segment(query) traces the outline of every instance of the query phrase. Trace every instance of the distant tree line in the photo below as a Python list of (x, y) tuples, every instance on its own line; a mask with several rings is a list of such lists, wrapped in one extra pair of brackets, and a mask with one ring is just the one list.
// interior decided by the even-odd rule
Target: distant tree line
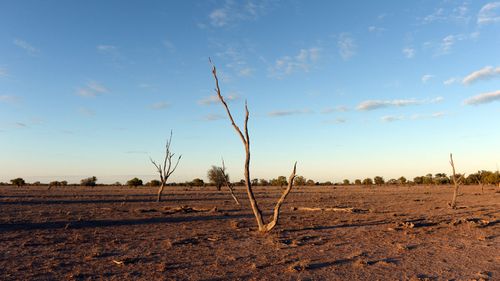
[[(437, 173), (433, 175), (429, 173), (423, 176), (416, 176), (412, 180), (408, 180), (403, 176), (396, 179), (392, 178), (386, 181), (382, 176), (375, 176), (374, 178), (356, 179), (352, 182), (347, 179), (334, 183), (330, 181), (320, 182), (300, 176), (295, 176), (294, 185), (299, 186), (362, 185), (368, 186), (379, 185), (448, 185), (452, 184), (453, 178), (445, 173)], [(463, 185), (500, 185), (500, 172), (494, 172), (485, 170), (481, 170), (477, 172), (468, 175), (456, 174), (457, 179), (464, 177), (461, 181)], [(54, 187), (77, 186), (79, 185), (91, 187), (100, 186), (106, 184), (97, 184), (97, 178), (94, 176), (86, 178), (80, 180), (80, 184), (73, 183), (71, 184), (64, 180), (60, 181), (52, 181), (48, 183), (41, 183), (38, 181), (29, 184), (21, 177), (10, 180), (10, 185), (14, 185), (18, 187), (27, 186), (45, 186)], [(212, 166), (207, 174), (209, 181), (205, 183), (204, 179), (196, 178), (190, 181), (178, 183), (173, 182), (168, 184), (170, 186), (192, 186), (196, 187), (215, 186), (219, 191), (223, 183), (223, 177), (220, 171), (220, 167)], [(288, 183), (285, 176), (278, 176), (277, 178), (269, 179), (252, 179), (252, 186), (286, 186)], [(161, 182), (155, 179), (145, 183), (140, 179), (135, 177), (126, 182), (126, 186), (136, 187), (145, 186), (152, 187), (156, 187), (160, 186)], [(243, 179), (230, 183), (235, 186), (242, 186), (246, 183)], [(110, 185), (118, 186), (122, 185), (119, 181)], [(9, 185), (9, 183), (0, 182), (0, 185)], [(229, 183), (229, 177), (226, 173), (227, 179)]]

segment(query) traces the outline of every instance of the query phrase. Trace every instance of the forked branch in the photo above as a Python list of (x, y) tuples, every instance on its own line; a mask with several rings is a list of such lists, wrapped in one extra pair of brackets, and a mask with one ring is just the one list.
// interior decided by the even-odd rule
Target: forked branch
[(176, 153), (172, 153), (170, 149), (172, 138), (173, 132), (172, 134), (172, 130), (170, 136), (166, 143), (165, 150), (165, 156), (163, 164), (157, 164), (150, 156), (150, 161), (156, 168), (160, 176), (160, 186), (158, 190), (157, 197), (157, 202), (160, 202), (161, 200), (162, 193), (169, 177), (174, 173), (177, 168), (182, 156), (180, 154), (176, 161), (172, 161)]
[(253, 192), (250, 177), (250, 173), (249, 169), (250, 163), (250, 140), (248, 130), (249, 111), (247, 103), (245, 100), (245, 109), (244, 132), (237, 126), (235, 122), (228, 106), (221, 93), (219, 82), (217, 75), (217, 71), (215, 66), (209, 58), (209, 60), (212, 65), (212, 72), (215, 82), (215, 91), (220, 101), (224, 107), (231, 122), (231, 124), (241, 139), (245, 149), (245, 162), (244, 171), (246, 190), (258, 227), (259, 231), (264, 232), (268, 232), (276, 226), (278, 222), (280, 208), (293, 186), (293, 181), (295, 177), (296, 167), (296, 162), (289, 180), (289, 184), (287, 189), (285, 190), (275, 206), (274, 210), (273, 219), (270, 223), (264, 224), (261, 211), (259, 208)]

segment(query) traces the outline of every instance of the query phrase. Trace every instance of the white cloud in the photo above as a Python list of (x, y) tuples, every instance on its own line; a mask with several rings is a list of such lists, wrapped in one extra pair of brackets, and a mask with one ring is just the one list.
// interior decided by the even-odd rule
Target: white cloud
[(402, 120), (404, 120), (404, 117), (402, 116), (393, 116), (389, 115), (391, 116), (385, 116), (381, 117), (381, 120), (385, 122), (392, 122)]
[(430, 14), (420, 19), (422, 24), (430, 24), (434, 22), (453, 22), (462, 24), (467, 23), (471, 20), (471, 16), (469, 14), (469, 10), (467, 6), (467, 2), (460, 5), (452, 8), (445, 8), (441, 7), (437, 8)]
[(434, 112), (436, 113), (428, 114), (415, 114), (411, 116), (411, 119), (414, 120), (427, 119), (440, 118), (446, 116), (446, 113), (442, 112)]
[[(268, 13), (271, 7), (271, 2), (266, 0), (250, 0), (246, 1), (225, 1), (223, 6), (214, 9), (209, 13), (208, 18), (211, 26), (219, 28), (222, 27), (237, 23), (237, 22), (242, 21), (256, 20), (262, 16)], [(202, 28), (206, 28), (206, 25), (202, 24), (198, 24)]]
[(377, 34), (382, 32), (386, 30), (387, 29), (375, 26), (369, 26), (368, 29), (368, 31), (373, 33), (377, 33)]
[(455, 83), (459, 82), (460, 79), (456, 77), (452, 77), (444, 81), (443, 82), (444, 85), (448, 86)]
[(472, 83), (478, 80), (486, 80), (498, 77), (500, 78), (500, 67), (497, 67), (487, 66), (479, 70), (473, 72), (466, 76), (462, 81), (463, 84), (467, 85)]
[(113, 52), (117, 50), (117, 47), (112, 45), (99, 45), (96, 47), (98, 51), (103, 52)]
[(347, 122), (347, 119), (341, 118), (337, 118), (333, 120), (328, 120), (324, 121), (324, 123), (331, 124), (342, 124)]
[(314, 65), (318, 60), (320, 56), (321, 48), (313, 47), (308, 49), (301, 49), (297, 55), (292, 57), (286, 56), (280, 58), (276, 60), (274, 65), (269, 68), (270, 76), (280, 78), (286, 75), (289, 75), (295, 72), (299, 71), (308, 72)]
[(415, 49), (410, 47), (404, 47), (402, 51), (404, 55), (408, 58), (413, 58), (415, 55)]
[(163, 44), (167, 49), (167, 50), (171, 52), (175, 52), (176, 48), (172, 41), (168, 40), (164, 40), (163, 43)]
[(220, 58), (225, 62), (224, 66), (230, 69), (234, 73), (241, 77), (248, 77), (252, 75), (254, 69), (247, 64), (245, 52), (248, 52), (248, 46), (242, 47), (235, 44), (231, 45), (227, 45), (216, 43), (216, 46), (224, 50), (223, 51), (217, 52), (216, 56)]
[(497, 91), (485, 93), (480, 94), (469, 98), (464, 101), (465, 106), (466, 105), (476, 105), (490, 103), (496, 101), (500, 101), (500, 90), (497, 90)]
[(477, 24), (482, 25), (487, 24), (491, 24), (495, 23), (500, 22), (500, 2), (490, 2), (492, 3), (488, 3), (481, 8), (477, 16)]
[(420, 105), (424, 104), (437, 103), (442, 101), (444, 99), (441, 97), (437, 97), (433, 99), (418, 100), (414, 99), (387, 100), (367, 100), (360, 103), (357, 107), (357, 109), (363, 111), (367, 111), (390, 107), (402, 107), (412, 105)]
[(424, 83), (426, 83), (433, 78), (434, 78), (434, 75), (426, 74), (424, 75), (423, 75), (421, 79), (422, 83), (426, 84)]
[(86, 86), (77, 90), (77, 95), (84, 97), (95, 97), (101, 94), (109, 92), (107, 91), (109, 90), (102, 85), (94, 81), (89, 81)]
[(158, 110), (165, 109), (169, 107), (169, 103), (163, 102), (158, 102), (156, 103), (155, 103), (151, 105), (151, 109)]
[(19, 101), (20, 100), (19, 97), (10, 95), (0, 95), (0, 102), (11, 103), (15, 103)]
[(325, 114), (337, 112), (345, 112), (349, 110), (349, 108), (345, 106), (341, 106), (343, 105), (339, 106), (338, 106), (334, 108), (327, 108), (321, 111), (321, 113)]
[(25, 50), (26, 51), (31, 55), (35, 55), (40, 51), (25, 41), (20, 39), (14, 39), (13, 43), (18, 47)]
[(449, 52), (454, 44), (455, 44), (456, 38), (454, 35), (449, 35), (442, 39), (442, 41), (440, 47), (442, 53), (444, 54), (449, 53)]
[(245, 68), (240, 69), (238, 73), (239, 76), (247, 77), (252, 75), (253, 71), (254, 71), (253, 69), (249, 67), (245, 67)]
[(79, 108), (78, 112), (82, 115), (89, 117), (96, 115), (94, 114), (96, 113), (92, 110), (84, 107), (80, 107), (82, 108)]
[[(219, 101), (219, 97), (215, 94), (214, 95), (210, 95), (209, 97), (202, 99), (198, 101), (198, 104), (205, 105), (217, 104), (221, 101)], [(236, 93), (232, 93), (225, 96), (224, 95), (224, 100), (227, 102), (235, 101), (239, 99), (239, 97)]]
[(356, 54), (356, 51), (357, 47), (354, 39), (347, 33), (341, 33), (339, 37), (337, 44), (339, 49), (339, 53), (341, 57), (345, 60), (349, 59)]
[(268, 116), (273, 117), (278, 117), (294, 115), (307, 114), (313, 113), (311, 112), (313, 111), (306, 109), (304, 110), (293, 110), (277, 111), (273, 111), (268, 113)]
[(21, 122), (15, 122), (15, 123), (14, 125), (19, 128), (25, 128), (29, 126), (25, 123)]
[(212, 121), (221, 120), (225, 118), (225, 116), (218, 114), (209, 114), (205, 116), (204, 116), (202, 120), (207, 121)]

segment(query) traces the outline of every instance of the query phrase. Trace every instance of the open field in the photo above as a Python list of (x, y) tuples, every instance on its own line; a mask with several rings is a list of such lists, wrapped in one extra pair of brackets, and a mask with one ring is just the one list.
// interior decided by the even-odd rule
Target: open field
[[(44, 187), (24, 187), (0, 186), (0, 275), (2, 280), (238, 280), (493, 280), (500, 280), (500, 194), (492, 187), (486, 187), (483, 195), (479, 186), (461, 186), (462, 196), (458, 197), (458, 210), (446, 207), (452, 196), (452, 187), (354, 187), (295, 187), (283, 207), (279, 225), (270, 234), (257, 233), (255, 222), (243, 187), (235, 187), (242, 204), (241, 208), (235, 205), (228, 192), (207, 188), (166, 187), (164, 202), (154, 203), (156, 188), (102, 187), (67, 187), (48, 190)], [(278, 187), (255, 187), (255, 192), (267, 219), (279, 194)], [(292, 210), (292, 207), (353, 207), (352, 212)], [(180, 206), (190, 206), (179, 211), (172, 209)]]

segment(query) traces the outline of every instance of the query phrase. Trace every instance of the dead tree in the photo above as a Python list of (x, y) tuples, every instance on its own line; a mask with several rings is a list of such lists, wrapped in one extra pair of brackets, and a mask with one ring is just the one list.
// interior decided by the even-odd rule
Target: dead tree
[(453, 176), (454, 191), (453, 195), (452, 200), (449, 204), (449, 205), (452, 209), (456, 209), (457, 208), (456, 204), (456, 200), (458, 195), (459, 186), (461, 181), (464, 177), (464, 175), (461, 175), (461, 177), (457, 179), (453, 158), (451, 152), (450, 154), (450, 164), (452, 168)]
[(166, 145), (165, 156), (163, 164), (157, 164), (151, 157), (150, 160), (156, 168), (160, 176), (160, 186), (158, 190), (157, 197), (157, 202), (160, 202), (161, 200), (162, 193), (169, 177), (173, 174), (177, 167), (182, 156), (181, 154), (173, 166), (172, 167), (173, 162), (172, 160), (175, 154), (176, 153), (172, 153), (170, 149), (172, 137), (172, 132), (171, 130), (170, 138), (167, 140)]
[(274, 208), (273, 218), (269, 223), (265, 224), (262, 217), (262, 213), (255, 198), (252, 188), (249, 168), (250, 164), (250, 140), (248, 131), (249, 109), (245, 100), (245, 112), (244, 129), (242, 133), (241, 129), (235, 123), (228, 106), (221, 93), (215, 65), (212, 64), (212, 72), (215, 82), (215, 91), (220, 101), (224, 107), (233, 127), (243, 143), (245, 150), (245, 161), (244, 168), (245, 184), (248, 197), (260, 232), (267, 232), (273, 229), (277, 225), (281, 206), (292, 189), (296, 171), (296, 163), (295, 163), (288, 182), (288, 187), (283, 192), (280, 198), (277, 202)]
[(222, 172), (224, 183), (229, 190), (232, 197), (238, 206), (240, 206), (241, 205), (238, 199), (234, 193), (234, 191), (231, 184), (228, 179), (228, 175), (225, 172), (225, 168), (224, 159), (222, 159), (222, 166), (220, 169), (221, 174)]

